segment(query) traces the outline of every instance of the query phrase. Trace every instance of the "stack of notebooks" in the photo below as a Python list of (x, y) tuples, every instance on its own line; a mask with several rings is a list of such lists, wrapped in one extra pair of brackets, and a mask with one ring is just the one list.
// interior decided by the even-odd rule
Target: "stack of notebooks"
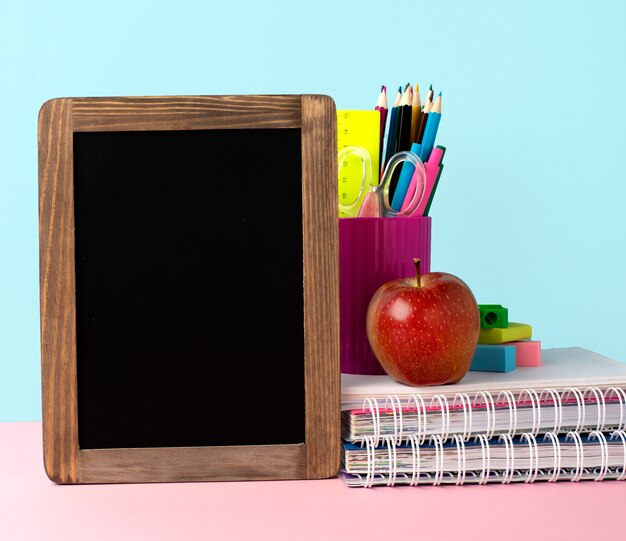
[(344, 445), (341, 475), (349, 487), (404, 485), (477, 484), (545, 481), (626, 479), (626, 365), (580, 348), (543, 350), (541, 368), (520, 368), (510, 373), (469, 372), (463, 380), (455, 385), (428, 387), (408, 387), (386, 376), (342, 375), (342, 434)]

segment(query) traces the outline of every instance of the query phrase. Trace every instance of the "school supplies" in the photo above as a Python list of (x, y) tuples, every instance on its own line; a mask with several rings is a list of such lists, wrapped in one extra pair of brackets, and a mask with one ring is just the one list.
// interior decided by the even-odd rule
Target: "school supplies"
[(428, 273), (430, 269), (431, 237), (431, 219), (426, 217), (339, 219), (339, 251), (340, 359), (342, 372), (360, 374), (386, 374), (372, 352), (366, 332), (366, 314), (371, 298), (380, 285), (396, 279), (407, 277), (415, 273), (413, 258), (420, 258), (422, 272)]
[(421, 149), (420, 158), (424, 161), (428, 160), (433, 149), (436, 136), (441, 116), (441, 95), (440, 93), (429, 111), (423, 137), (421, 141)]
[(345, 441), (342, 476), (350, 486), (371, 486), (377, 484), (429, 484), (477, 482), (501, 482), (537, 480), (625, 478), (626, 424), (626, 365), (580, 348), (543, 350), (543, 365), (537, 368), (518, 368), (511, 373), (470, 371), (463, 380), (453, 386), (408, 387), (394, 381), (388, 376), (369, 376), (342, 374), (342, 436)]
[(427, 121), (429, 112), (432, 105), (432, 100), (434, 93), (431, 85), (428, 91), (427, 96), (424, 103), (420, 117), (419, 122), (417, 133), (415, 141), (421, 144), (423, 140), (424, 131), (426, 126)]
[[(472, 362), (472, 370), (500, 370), (504, 365), (500, 358), (505, 350), (507, 355), (511, 357), (513, 362), (513, 369), (517, 366), (536, 367), (541, 365), (541, 342), (530, 340), (532, 333), (532, 326), (518, 323), (508, 323), (508, 309), (498, 304), (478, 304), (481, 326), (475, 358), (476, 363)], [(510, 364), (506, 364), (507, 369)]]
[(478, 344), (474, 353), (469, 370), (476, 371), (510, 372), (516, 369), (516, 350), (514, 346), (507, 344), (485, 345)]
[[(426, 173), (426, 183), (424, 195), (417, 207), (414, 214), (420, 216), (424, 216), (428, 215), (429, 209), (433, 199), (443, 166), (442, 160), (445, 153), (445, 147), (437, 147), (431, 154), (430, 158), (424, 165)], [(415, 187), (415, 179), (411, 178), (404, 201), (402, 205), (402, 210), (406, 209), (413, 195)], [(416, 154), (420, 152), (421, 145), (415, 143), (414, 146)]]
[[(41, 342), (44, 466), (50, 479), (61, 484), (315, 478), (336, 476), (339, 466), (339, 283), (336, 193), (336, 107), (331, 97), (319, 95), (203, 96), (63, 98), (46, 101), (39, 114), (39, 213), (41, 285)], [(268, 396), (281, 397), (290, 406), (280, 409), (280, 418), (252, 416)], [(237, 210), (207, 203), (231, 199), (237, 185)], [(276, 188), (285, 202), (280, 213), (268, 211), (276, 202)], [(202, 182), (203, 178), (228, 179), (233, 182)], [(218, 229), (221, 235), (209, 236), (205, 232)]]
[(504, 328), (508, 327), (508, 309), (501, 305), (491, 304), (479, 304), (478, 306), (480, 315), (481, 327), (485, 329), (497, 327), (498, 328)]
[(506, 328), (497, 328), (481, 329), (478, 341), (479, 344), (498, 344), (532, 338), (532, 327), (526, 324), (510, 322)]
[[(415, 168), (413, 167), (412, 163), (407, 161), (403, 165), (394, 191), (391, 205), (394, 210), (398, 211), (402, 210), (403, 204), (406, 197), (408, 188), (415, 172)], [(413, 143), (409, 151), (419, 158), (420, 152), (418, 143)], [(413, 191), (411, 196), (407, 202), (407, 207), (413, 197)]]
[[(404, 92), (400, 86), (391, 112), (388, 130), (382, 129), (381, 140), (386, 140), (385, 158), (381, 161), (382, 173), (393, 154), (402, 151), (410, 151), (416, 154), (424, 164), (429, 160), (432, 154), (441, 117), (441, 92), (433, 102), (434, 92), (431, 85), (427, 93), (423, 108), (420, 107), (419, 87), (416, 83), (414, 92), (410, 84), (406, 84)], [(405, 162), (401, 170), (396, 170), (389, 185), (389, 193), (391, 201), (391, 208), (396, 212), (388, 215), (396, 216), (408, 206), (409, 202), (413, 200), (414, 190), (411, 186), (413, 169), (410, 163)], [(425, 198), (416, 211), (417, 215), (428, 215), (443, 167), (440, 159), (432, 162), (432, 180), (426, 191)], [(440, 147), (444, 152), (446, 147)], [(436, 158), (443, 158), (442, 154)], [(379, 102), (383, 99), (379, 96)]]
[[(400, 152), (393, 155), (386, 168), (380, 183), (378, 186), (372, 186), (370, 191), (366, 193), (358, 213), (358, 217), (392, 217), (396, 216), (400, 217), (412, 215), (423, 197), (426, 180), (426, 174), (423, 165), (417, 156), (410, 152)], [(411, 163), (415, 171), (413, 176), (416, 178), (416, 189), (412, 199), (405, 210), (397, 211), (392, 208), (390, 201), (390, 185), (397, 167), (404, 162)]]
[(419, 116), (421, 112), (420, 96), (419, 91), (419, 87), (416, 83), (411, 105), (412, 108), (411, 111), (412, 118), (411, 123), (411, 136), (410, 138), (411, 142), (415, 142), (416, 140)]
[(541, 354), (541, 341), (525, 340), (523, 341), (515, 341), (507, 344), (515, 347), (515, 359), (516, 367), (537, 367), (541, 366), (542, 355)]
[[(386, 91), (386, 86), (383, 85), (376, 105), (375, 110), (380, 111), (380, 128), (379, 151), (379, 164), (383, 163), (382, 162), (383, 156), (383, 148), (386, 123), (388, 108), (387, 96)], [(378, 174), (378, 167), (376, 170)]]
[(372, 438), (367, 438), (362, 446), (344, 443), (344, 467), (341, 476), (349, 488), (403, 485), (442, 485), (531, 483), (535, 482), (624, 480), (626, 464), (626, 430), (603, 432), (595, 431), (585, 434), (573, 431), (560, 435), (554, 432), (548, 432), (538, 438), (527, 432), (513, 438), (506, 434), (490, 440), (483, 436), (466, 441), (459, 436), (444, 442), (440, 436), (433, 436), (421, 445), (414, 439), (399, 445), (386, 438), (386, 447), (373, 447)]
[[(355, 217), (365, 196), (364, 185), (369, 187), (378, 185), (379, 175), (380, 135), (381, 112), (376, 110), (337, 110), (337, 142), (338, 150), (341, 156), (338, 162), (339, 217)], [(342, 153), (347, 147), (354, 148), (362, 148), (368, 155), (369, 163), (365, 163), (364, 153), (356, 151)]]
[(381, 172), (385, 169), (389, 160), (394, 153), (395, 139), (398, 110), (402, 97), (402, 90), (399, 86), (389, 118), (389, 123), (388, 136), (386, 142), (385, 158), (381, 168)]

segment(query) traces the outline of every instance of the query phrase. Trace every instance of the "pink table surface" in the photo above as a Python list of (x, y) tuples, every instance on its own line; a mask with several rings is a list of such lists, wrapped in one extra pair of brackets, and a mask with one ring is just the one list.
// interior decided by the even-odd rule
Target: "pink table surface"
[(0, 423), (0, 540), (113, 540), (270, 539), (274, 540), (385, 539), (435, 535), (440, 539), (506, 539), (510, 541), (540, 539), (619, 539), (624, 537), (623, 518), (626, 501), (626, 482), (545, 483), (532, 485), (349, 489), (338, 479), (313, 481), (124, 485), (57, 486), (48, 480), (43, 470), (40, 423)]

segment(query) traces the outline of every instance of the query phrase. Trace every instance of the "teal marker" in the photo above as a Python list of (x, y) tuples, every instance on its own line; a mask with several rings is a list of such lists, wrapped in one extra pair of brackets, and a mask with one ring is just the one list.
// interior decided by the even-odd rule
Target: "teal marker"
[[(400, 211), (402, 207), (408, 189), (415, 170), (415, 167), (410, 162), (405, 161), (401, 170), (400, 176), (394, 194), (391, 205), (392, 209), (396, 211)], [(421, 150), (421, 144), (414, 142), (411, 147), (410, 151), (419, 157)]]

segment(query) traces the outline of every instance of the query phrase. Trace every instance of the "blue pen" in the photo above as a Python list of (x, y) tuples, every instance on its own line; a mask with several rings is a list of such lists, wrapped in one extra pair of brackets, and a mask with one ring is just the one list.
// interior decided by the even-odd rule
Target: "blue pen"
[[(391, 205), (392, 209), (396, 211), (400, 211), (404, 201), (408, 189), (415, 170), (414, 166), (410, 161), (405, 161), (401, 170), (400, 176), (394, 194)], [(411, 147), (410, 151), (414, 154), (419, 157), (421, 153), (422, 144), (414, 142)]]
[(421, 161), (427, 162), (433, 149), (441, 116), (441, 93), (440, 93), (430, 109), (428, 116), (422, 141), (422, 147), (420, 155)]

